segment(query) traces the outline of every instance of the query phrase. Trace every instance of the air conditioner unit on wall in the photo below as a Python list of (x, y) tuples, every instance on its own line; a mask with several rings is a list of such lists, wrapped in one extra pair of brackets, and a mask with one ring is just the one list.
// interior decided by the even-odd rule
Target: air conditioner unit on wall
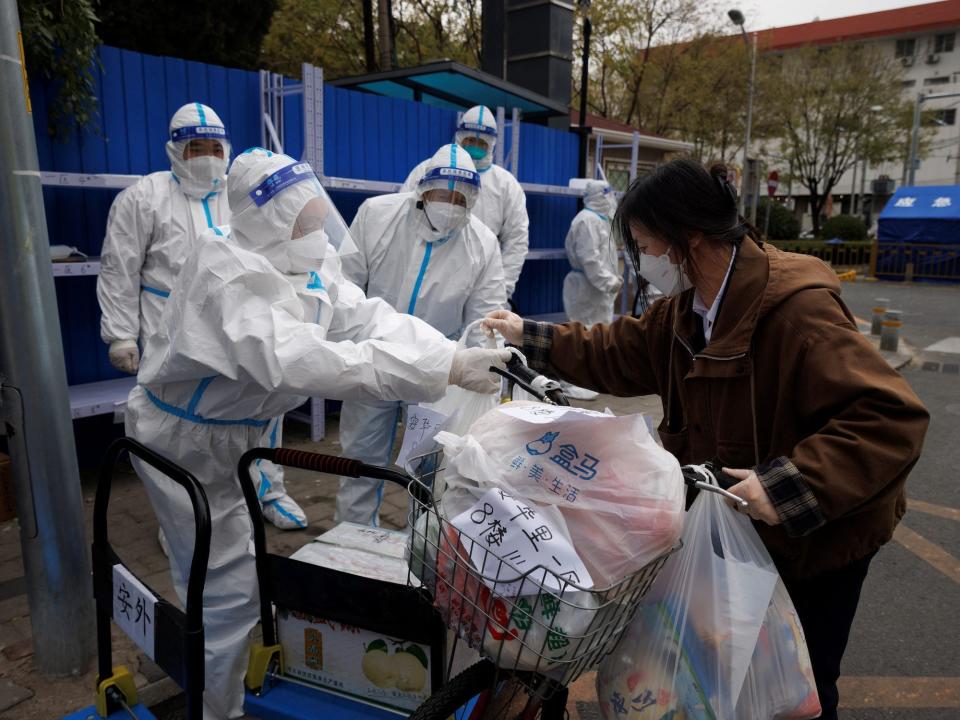
[(910, 55), (906, 55), (908, 56), (903, 56), (899, 59), (904, 67), (911, 67), (914, 63), (914, 56)]
[(940, 58), (939, 54), (935, 53), (929, 53), (926, 58), (926, 63), (930, 65), (938, 63)]

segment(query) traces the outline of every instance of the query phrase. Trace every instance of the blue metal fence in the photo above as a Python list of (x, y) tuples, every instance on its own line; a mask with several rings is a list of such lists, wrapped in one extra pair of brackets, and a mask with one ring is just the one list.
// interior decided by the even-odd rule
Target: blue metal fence
[[(31, 86), (40, 168), (46, 171), (93, 173), (142, 174), (170, 169), (164, 148), (170, 115), (183, 104), (197, 100), (213, 107), (229, 129), (235, 153), (260, 142), (258, 74), (172, 58), (150, 56), (103, 46), (99, 52), (100, 67), (94, 75), (101, 119), (99, 132), (88, 130), (73, 134), (66, 143), (53, 140), (47, 134), (48, 107), (55, 88), (34, 78)], [(331, 87), (324, 87), (324, 170), (327, 175), (401, 182), (411, 168), (453, 137), (457, 113), (416, 103)], [(57, 279), (58, 306), (70, 385), (108, 379), (120, 375), (108, 364), (106, 347), (100, 340), (95, 276)], [(51, 244), (70, 244), (93, 256), (100, 253), (108, 212), (117, 190), (49, 188), (43, 189)], [(577, 137), (572, 134), (523, 123), (521, 132), (520, 181), (564, 185), (576, 172)], [(562, 310), (561, 286), (568, 267), (565, 260), (531, 262), (526, 265), (514, 298), (527, 315)], [(560, 248), (576, 209), (576, 200), (528, 195), (532, 248)], [(299, 158), (303, 147), (302, 96), (291, 96), (284, 101), (285, 152)], [(365, 194), (337, 192), (332, 197), (349, 223)]]

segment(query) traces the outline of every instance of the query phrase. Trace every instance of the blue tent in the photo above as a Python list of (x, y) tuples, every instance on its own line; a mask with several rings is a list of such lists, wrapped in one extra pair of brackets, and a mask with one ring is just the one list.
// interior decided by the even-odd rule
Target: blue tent
[(920, 186), (899, 188), (880, 213), (878, 223), (878, 239), (880, 243), (932, 244), (960, 244), (960, 185), (942, 186)]
[(956, 282), (960, 275), (960, 185), (945, 186), (920, 186), (899, 188), (880, 213), (878, 223), (878, 249), (876, 272), (878, 278), (898, 280), (926, 280)]

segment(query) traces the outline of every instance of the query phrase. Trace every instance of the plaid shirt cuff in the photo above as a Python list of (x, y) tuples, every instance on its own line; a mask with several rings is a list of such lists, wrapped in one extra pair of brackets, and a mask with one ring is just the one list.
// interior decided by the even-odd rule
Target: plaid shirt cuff
[(758, 466), (755, 471), (779, 516), (788, 536), (799, 537), (809, 534), (821, 526), (826, 522), (817, 500), (800, 472), (792, 462), (785, 457), (779, 457)]
[(523, 329), (523, 340), (521, 349), (527, 360), (528, 364), (532, 369), (542, 372), (549, 368), (553, 336), (553, 325), (549, 323), (524, 320)]

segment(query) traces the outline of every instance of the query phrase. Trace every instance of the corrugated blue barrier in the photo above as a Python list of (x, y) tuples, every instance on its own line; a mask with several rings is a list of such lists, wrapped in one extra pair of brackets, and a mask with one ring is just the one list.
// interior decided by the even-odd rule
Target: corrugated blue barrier
[[(100, 65), (93, 76), (100, 109), (100, 131), (85, 130), (71, 135), (65, 143), (51, 139), (47, 132), (48, 110), (55, 89), (34, 77), (31, 86), (40, 168), (49, 171), (127, 174), (142, 174), (170, 169), (164, 149), (170, 115), (186, 102), (200, 101), (214, 108), (228, 128), (235, 153), (260, 143), (259, 81), (256, 73), (165, 57), (152, 56), (103, 46), (99, 52)], [(412, 102), (327, 86), (324, 90), (324, 168), (326, 175), (401, 182), (412, 168), (453, 137), (457, 113)], [(92, 382), (121, 376), (108, 363), (106, 346), (99, 339), (99, 309), (95, 293), (96, 277), (58, 278), (56, 288), (69, 384)], [(114, 190), (44, 188), (44, 197), (51, 244), (70, 244), (91, 255), (99, 255)], [(575, 135), (524, 123), (521, 130), (520, 181), (564, 185), (576, 174), (577, 139)], [(514, 297), (526, 315), (561, 311), (561, 286), (568, 267), (565, 260), (528, 263)], [(576, 209), (576, 200), (528, 196), (532, 248), (560, 248)], [(299, 158), (303, 150), (302, 96), (285, 98), (283, 125), (286, 152)], [(342, 215), (349, 223), (365, 196), (359, 193), (331, 193)]]

